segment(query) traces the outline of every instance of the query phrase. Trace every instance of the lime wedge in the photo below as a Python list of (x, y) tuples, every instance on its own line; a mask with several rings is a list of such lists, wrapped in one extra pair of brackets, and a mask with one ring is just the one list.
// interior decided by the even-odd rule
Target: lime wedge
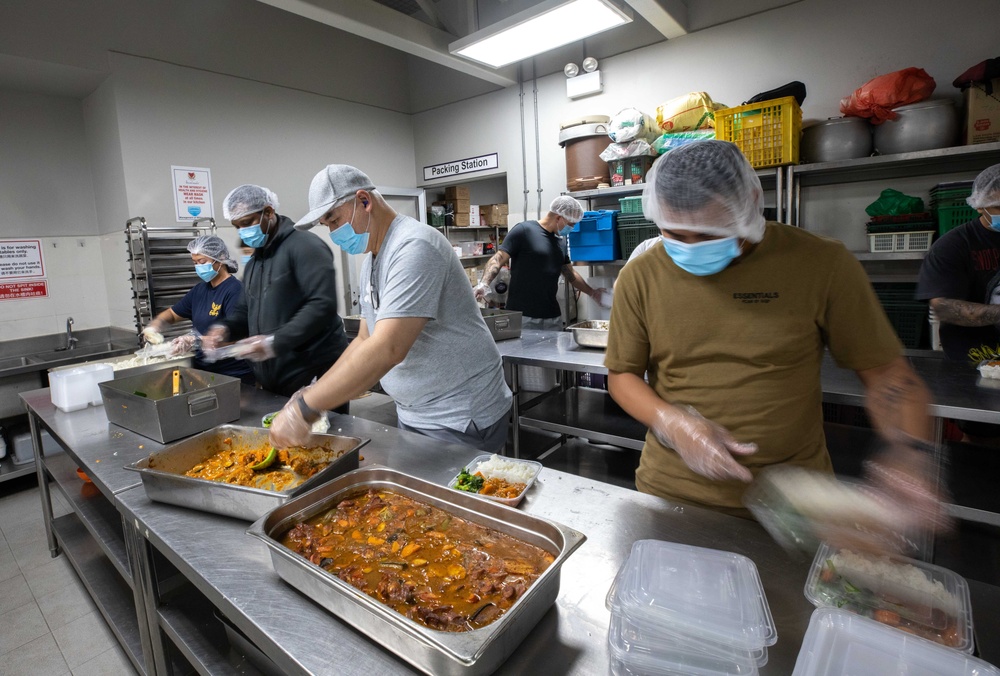
[(250, 466), (250, 469), (256, 471), (265, 469), (274, 463), (278, 456), (278, 452), (276, 448), (272, 447), (264, 459), (260, 462)]

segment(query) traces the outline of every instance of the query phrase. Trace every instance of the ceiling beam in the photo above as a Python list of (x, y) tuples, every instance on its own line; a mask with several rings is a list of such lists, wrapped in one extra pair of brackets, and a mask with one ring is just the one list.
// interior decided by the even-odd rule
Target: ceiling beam
[(625, 0), (625, 2), (668, 39), (676, 38), (688, 33), (688, 22), (687, 7), (682, 0)]
[[(425, 13), (435, 27), (445, 31), (449, 31), (449, 27), (443, 22), (441, 14), (437, 11), (433, 0), (415, 0), (420, 9)], [(450, 32), (454, 33), (456, 32), (453, 28)]]
[(399, 50), (500, 86), (507, 87), (517, 83), (512, 67), (495, 70), (449, 54), (448, 45), (455, 40), (456, 36), (370, 0), (258, 0), (261, 2), (309, 19)]

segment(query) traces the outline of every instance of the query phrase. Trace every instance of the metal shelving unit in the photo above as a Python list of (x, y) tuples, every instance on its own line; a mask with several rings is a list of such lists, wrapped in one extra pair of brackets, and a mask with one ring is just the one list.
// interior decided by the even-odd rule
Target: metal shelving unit
[[(189, 224), (174, 227), (154, 228), (149, 227), (144, 217), (133, 217), (126, 222), (125, 233), (137, 332), (147, 325), (152, 318), (178, 301), (200, 280), (195, 272), (187, 247), (188, 242), (196, 237), (216, 233), (216, 224), (213, 218), (196, 219)], [(190, 321), (174, 323), (163, 335), (171, 337), (181, 335), (190, 331)]]

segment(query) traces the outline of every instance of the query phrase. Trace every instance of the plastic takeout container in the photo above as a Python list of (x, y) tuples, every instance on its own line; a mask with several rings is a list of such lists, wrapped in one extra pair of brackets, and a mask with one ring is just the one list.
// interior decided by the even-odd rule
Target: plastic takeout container
[(760, 673), (754, 661), (744, 651), (744, 659), (738, 661), (731, 658), (728, 653), (716, 653), (689, 639), (662, 636), (646, 632), (620, 613), (613, 613), (610, 624), (608, 641), (613, 665), (620, 665), (617, 673), (640, 674), (675, 674), (687, 676), (742, 676)]
[(892, 629), (875, 621), (834, 608), (820, 608), (813, 612), (796, 661), (792, 676), (834, 676), (854, 674), (910, 674), (952, 676), (1000, 676), (1000, 669), (984, 661)]
[[(530, 478), (526, 483), (524, 489), (515, 498), (503, 498), (491, 495), (485, 495), (477, 493), (469, 493), (471, 494), (510, 506), (517, 506), (523, 499), (534, 483), (543, 466), (540, 462), (524, 460), (503, 457), (505, 461), (520, 463), (528, 466), (532, 468), (533, 472)], [(492, 454), (482, 454), (477, 456), (469, 462), (466, 468), (469, 473), (475, 474), (478, 463), (487, 462), (492, 456)], [(458, 474), (449, 482), (448, 487), (457, 490), (456, 486), (458, 479)], [(461, 492), (468, 493), (467, 491), (459, 491)]]
[(691, 637), (707, 643), (748, 651), (757, 651), (776, 642), (777, 634), (756, 566), (750, 558), (734, 553), (654, 540), (639, 540), (634, 543), (628, 560), (615, 584), (615, 594), (612, 603), (615, 612), (623, 613), (642, 629), (659, 634)]
[(83, 409), (91, 405), (102, 405), (103, 401), (99, 384), (114, 379), (114, 370), (111, 364), (101, 363), (92, 363), (49, 373), (50, 394), (51, 402), (59, 409), (64, 412), (70, 412)]
[[(971, 603), (968, 585), (964, 578), (946, 568), (904, 557), (877, 557), (863, 555), (859, 566), (838, 566), (834, 556), (848, 550), (839, 550), (823, 542), (817, 551), (805, 585), (804, 594), (816, 607), (832, 607), (863, 616), (901, 630), (961, 651), (971, 653), (973, 649), (973, 633)], [(898, 574), (888, 575), (882, 571), (888, 566), (898, 569)]]

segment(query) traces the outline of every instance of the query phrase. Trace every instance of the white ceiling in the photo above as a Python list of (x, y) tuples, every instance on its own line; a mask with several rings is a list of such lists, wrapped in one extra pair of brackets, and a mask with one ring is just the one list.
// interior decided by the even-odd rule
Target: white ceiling
[[(535, 4), (539, 0), (211, 0), (172, 0), (163, 3), (150, 0), (0, 0), (0, 88), (82, 98), (94, 90), (110, 73), (108, 52), (119, 52), (339, 98), (406, 113), (420, 112), (517, 83), (519, 67), (512, 66), (496, 71), (448, 54), (448, 43)], [(544, 54), (521, 65), (523, 78), (559, 72), (564, 64), (590, 55), (600, 59), (802, 0), (618, 0), (632, 9), (633, 23)]]

